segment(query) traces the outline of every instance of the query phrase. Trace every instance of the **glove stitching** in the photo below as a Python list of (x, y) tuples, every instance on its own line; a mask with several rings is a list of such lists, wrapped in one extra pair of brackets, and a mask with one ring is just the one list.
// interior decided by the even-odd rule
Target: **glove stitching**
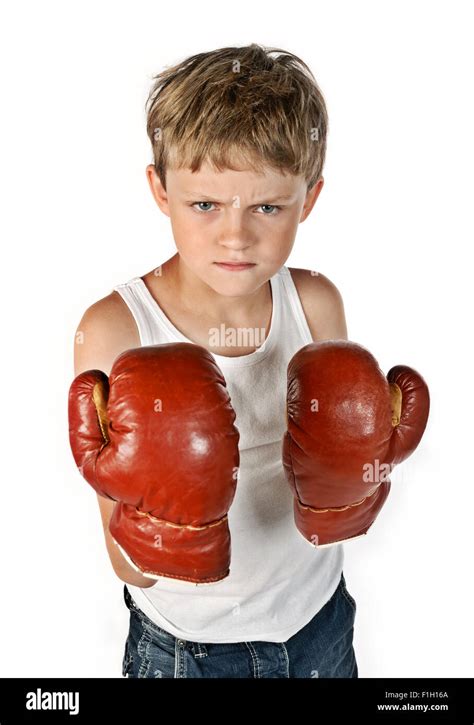
[(198, 530), (203, 530), (217, 526), (218, 526), (225, 522), (228, 518), (227, 514), (220, 519), (215, 522), (208, 524), (200, 526), (196, 526), (183, 524), (179, 524), (171, 522), (155, 517), (149, 513), (141, 511), (135, 507), (137, 515), (146, 517), (150, 519), (155, 522), (158, 522), (170, 527), (183, 529)]
[(299, 501), (300, 507), (306, 510), (309, 510), (315, 513), (337, 512), (341, 512), (346, 510), (350, 508), (359, 506), (365, 502), (369, 498), (375, 494), (378, 489), (382, 484), (382, 481), (372, 493), (368, 495), (361, 500), (355, 503), (340, 507), (332, 508), (318, 509), (308, 506), (304, 505)]

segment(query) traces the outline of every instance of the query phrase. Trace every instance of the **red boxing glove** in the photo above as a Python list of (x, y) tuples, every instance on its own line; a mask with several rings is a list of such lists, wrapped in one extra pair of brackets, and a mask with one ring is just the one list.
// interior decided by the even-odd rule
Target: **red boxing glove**
[(429, 413), (429, 392), (424, 379), (414, 370), (405, 366), (392, 367), (386, 378), (371, 353), (355, 342), (336, 340), (308, 344), (294, 355), (288, 366), (287, 429), (283, 442), (283, 463), (287, 479), (294, 493), (294, 514), (297, 528), (306, 539), (317, 546), (336, 543), (365, 534), (375, 520), (387, 497), (391, 486), (389, 475), (393, 467), (412, 454), (423, 436)]
[(74, 379), (69, 392), (69, 431), (71, 447), (75, 461), (85, 479), (101, 495), (117, 501), (109, 526), (110, 534), (134, 567), (150, 578), (163, 576), (200, 583), (218, 581), (229, 575), (231, 545), (227, 514), (235, 494), (239, 457), (239, 432), (234, 425), (235, 417), (224, 378), (213, 357), (205, 348), (189, 343), (170, 343), (127, 350), (115, 360), (109, 377), (99, 370), (83, 372)]

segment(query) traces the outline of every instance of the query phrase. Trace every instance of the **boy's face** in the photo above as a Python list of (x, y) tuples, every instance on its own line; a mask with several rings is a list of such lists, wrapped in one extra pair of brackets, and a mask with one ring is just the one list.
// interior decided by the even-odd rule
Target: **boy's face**
[[(189, 272), (222, 296), (245, 296), (253, 293), (279, 270), (287, 260), (293, 246), (298, 224), (308, 216), (323, 186), (323, 178), (308, 192), (303, 176), (283, 175), (271, 169), (262, 174), (249, 170), (226, 170), (218, 172), (205, 162), (195, 174), (188, 169), (168, 169), (166, 175), (167, 190), (165, 191), (152, 165), (147, 166), (147, 175), (154, 198), (162, 211), (170, 217), (174, 237), (180, 259)], [(227, 268), (218, 264), (231, 262), (251, 263), (245, 268)]]

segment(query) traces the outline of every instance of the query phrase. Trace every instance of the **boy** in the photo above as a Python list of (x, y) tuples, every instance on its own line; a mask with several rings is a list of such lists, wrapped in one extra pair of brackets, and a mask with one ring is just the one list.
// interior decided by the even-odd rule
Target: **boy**
[(114, 571), (124, 583), (124, 599), (130, 611), (130, 628), (125, 647), (122, 674), (131, 677), (358, 677), (352, 641), (356, 604), (344, 585), (342, 544), (321, 549), (309, 546), (293, 525), (293, 500), (281, 463), (281, 444), (286, 422), (286, 369), (291, 356), (312, 340), (347, 339), (343, 302), (335, 285), (325, 275), (285, 267), (299, 224), (308, 217), (322, 188), (328, 119), (323, 97), (308, 67), (293, 54), (255, 45), (219, 49), (192, 57), (158, 75), (147, 102), (147, 127), (155, 160), (145, 171), (158, 208), (170, 217), (177, 253), (157, 268), (116, 287), (113, 292), (87, 309), (79, 325), (84, 343), (75, 347), (75, 375), (92, 368), (108, 372), (121, 351), (140, 346), (182, 341), (200, 344), (213, 354), (226, 379), (240, 434), (240, 468), (236, 495), (228, 516), (233, 548), (229, 577), (211, 585), (196, 586), (164, 576), (157, 581), (143, 576), (125, 560), (109, 534), (108, 525), (115, 503), (98, 495), (107, 548)]

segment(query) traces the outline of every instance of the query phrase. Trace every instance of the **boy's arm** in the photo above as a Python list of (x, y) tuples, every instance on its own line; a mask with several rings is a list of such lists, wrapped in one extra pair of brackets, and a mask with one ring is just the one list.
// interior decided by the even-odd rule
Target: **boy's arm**
[[(140, 341), (134, 320), (118, 293), (114, 292), (87, 309), (80, 322), (76, 332), (74, 350), (74, 376), (86, 370), (99, 369), (108, 375), (116, 357), (125, 350), (140, 346)], [(98, 501), (108, 555), (115, 573), (122, 581), (139, 587), (146, 588), (154, 585), (157, 581), (141, 575), (125, 560), (109, 531), (109, 523), (115, 505), (114, 501), (96, 494)]]
[(313, 341), (336, 339), (348, 340), (348, 335), (343, 300), (338, 288), (323, 273), (312, 274), (310, 270), (295, 268), (289, 268), (300, 298)]

